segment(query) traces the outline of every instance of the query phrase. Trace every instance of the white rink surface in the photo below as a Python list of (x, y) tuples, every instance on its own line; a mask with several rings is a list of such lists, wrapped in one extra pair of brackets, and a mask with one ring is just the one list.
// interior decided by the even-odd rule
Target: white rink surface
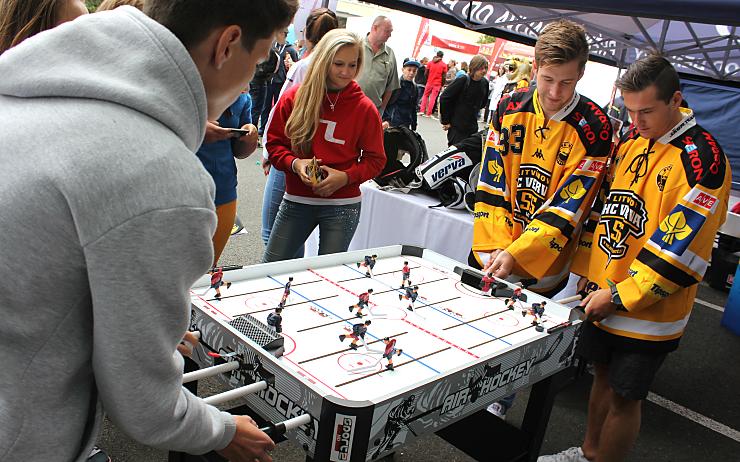
[[(232, 283), (231, 287), (221, 286), (222, 300), (217, 301), (213, 290), (193, 289), (192, 302), (206, 311), (219, 313), (226, 322), (246, 312), (265, 323), (267, 316), (278, 304), (289, 276), (294, 276), (291, 294), (282, 313), (286, 353), (278, 360), (283, 367), (322, 395), (333, 395), (343, 399), (379, 401), (384, 398), (505, 351), (512, 346), (548, 334), (534, 330), (531, 314), (522, 315), (521, 305), (516, 305), (514, 311), (506, 310), (503, 298), (484, 296), (480, 291), (461, 284), (458, 275), (425, 259), (406, 255), (377, 259), (372, 280), (364, 276), (365, 269), (352, 264), (339, 265), (248, 280), (229, 279), (229, 272), (225, 273), (224, 280)], [(407, 310), (408, 301), (399, 299), (403, 261), (409, 261), (412, 284), (420, 286), (413, 312)], [(339, 334), (348, 334), (354, 324), (368, 319), (372, 321), (365, 336), (366, 346), (360, 342), (358, 350), (350, 350), (351, 337), (340, 343)], [(395, 371), (385, 370), (386, 361), (383, 357), (383, 337), (395, 338), (403, 354), (394, 357)], [(349, 311), (348, 306), (357, 303), (358, 295), (370, 288), (374, 290), (362, 321)], [(543, 320), (545, 329), (567, 321), (546, 312)]]

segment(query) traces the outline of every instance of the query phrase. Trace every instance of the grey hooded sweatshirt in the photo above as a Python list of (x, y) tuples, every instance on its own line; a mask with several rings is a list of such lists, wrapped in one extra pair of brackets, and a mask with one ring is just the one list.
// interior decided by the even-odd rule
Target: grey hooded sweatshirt
[(149, 446), (199, 453), (224, 448), (232, 439), (236, 428), (232, 416), (204, 403), (181, 387), (183, 358), (175, 351), (189, 323), (189, 288), (210, 266), (213, 256), (211, 237), (215, 229), (214, 184), (194, 154), (203, 138), (206, 119), (206, 95), (197, 69), (183, 45), (167, 29), (131, 7), (84, 17), (34, 37), (0, 56), (0, 350), (0, 461), (84, 461), (99, 432), (103, 411), (127, 434)]

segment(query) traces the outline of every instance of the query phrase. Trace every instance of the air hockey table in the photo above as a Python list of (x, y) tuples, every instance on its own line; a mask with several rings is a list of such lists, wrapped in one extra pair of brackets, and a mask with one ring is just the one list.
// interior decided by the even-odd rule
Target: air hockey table
[[(536, 460), (557, 387), (553, 378), (569, 376), (580, 325), (576, 311), (524, 289), (526, 302), (519, 301), (509, 310), (504, 301), (514, 287), (500, 281), (495, 296), (483, 294), (478, 283), (482, 275), (465, 265), (426, 249), (400, 245), (243, 267), (225, 271), (221, 299), (217, 299), (206, 275), (191, 288), (192, 312), (191, 330), (200, 332), (201, 340), (192, 357), (200, 368), (229, 363), (232, 368), (218, 377), (231, 388), (265, 382), (260, 391), (240, 398), (258, 421), (278, 422), (308, 413), (310, 422), (284, 435), (304, 449), (308, 461), (371, 461), (389, 454), (422, 435), (434, 432), (479, 460)], [(505, 423), (484, 411), (489, 404), (520, 389), (534, 385), (519, 436), (498, 437), (495, 429)], [(293, 277), (290, 293), (282, 313), (282, 331), (279, 335), (265, 320), (281, 301), (288, 278)], [(410, 311), (401, 286), (404, 261), (409, 263), (411, 284), (418, 286), (419, 296)], [(371, 319), (364, 339), (355, 350), (350, 348), (351, 337), (341, 342), (340, 335), (348, 335), (353, 325)], [(400, 355), (394, 356), (394, 370), (386, 369), (383, 338), (395, 339)], [(363, 319), (349, 309), (367, 289), (373, 289)], [(539, 332), (534, 324), (530, 304), (548, 301)], [(378, 256), (371, 278), (358, 265), (367, 254)], [(512, 456), (493, 457), (489, 441), (497, 439), (496, 452)], [(518, 446), (506, 452), (506, 444)]]

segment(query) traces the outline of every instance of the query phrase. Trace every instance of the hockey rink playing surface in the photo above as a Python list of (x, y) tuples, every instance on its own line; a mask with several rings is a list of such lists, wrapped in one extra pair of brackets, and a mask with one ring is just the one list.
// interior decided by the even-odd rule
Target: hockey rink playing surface
[[(264, 322), (281, 300), (285, 283), (293, 276), (291, 292), (283, 311), (282, 334), (285, 339), (285, 352), (279, 360), (285, 369), (302, 378), (320, 393), (345, 399), (378, 401), (391, 394), (502, 352), (513, 345), (546, 335), (546, 329), (568, 321), (546, 312), (543, 317), (544, 332), (537, 332), (528, 311), (522, 316), (522, 308), (528, 308), (533, 299), (531, 294), (528, 303), (516, 302), (513, 312), (505, 307), (504, 298), (485, 296), (482, 292), (460, 282), (460, 275), (422, 258), (403, 255), (377, 259), (372, 278), (365, 277), (365, 268), (351, 263), (245, 280), (231, 279), (228, 271), (224, 273), (224, 281), (232, 283), (230, 288), (221, 287), (222, 300), (216, 300), (214, 289), (196, 288), (192, 291), (192, 303), (228, 321), (247, 313)], [(406, 292), (401, 290), (403, 261), (409, 262), (411, 283), (418, 286), (419, 296), (413, 306), (414, 311), (408, 311), (409, 300), (398, 298)], [(352, 324), (372, 320), (365, 336), (365, 345), (360, 339), (357, 350), (350, 349)], [(395, 370), (386, 370), (387, 359), (383, 358), (385, 336), (396, 340), (396, 348), (403, 352), (393, 357)], [(362, 320), (348, 307), (357, 303), (359, 295), (373, 288)], [(342, 343), (339, 335), (348, 335)]]

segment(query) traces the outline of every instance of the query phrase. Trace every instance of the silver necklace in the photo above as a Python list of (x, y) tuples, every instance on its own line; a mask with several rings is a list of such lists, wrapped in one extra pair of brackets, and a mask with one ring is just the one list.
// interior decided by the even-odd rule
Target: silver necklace
[(335, 107), (338, 102), (340, 95), (340, 93), (338, 93), (336, 99), (332, 102), (327, 93), (326, 96), (327, 99), (329, 103), (331, 111), (335, 111)]

